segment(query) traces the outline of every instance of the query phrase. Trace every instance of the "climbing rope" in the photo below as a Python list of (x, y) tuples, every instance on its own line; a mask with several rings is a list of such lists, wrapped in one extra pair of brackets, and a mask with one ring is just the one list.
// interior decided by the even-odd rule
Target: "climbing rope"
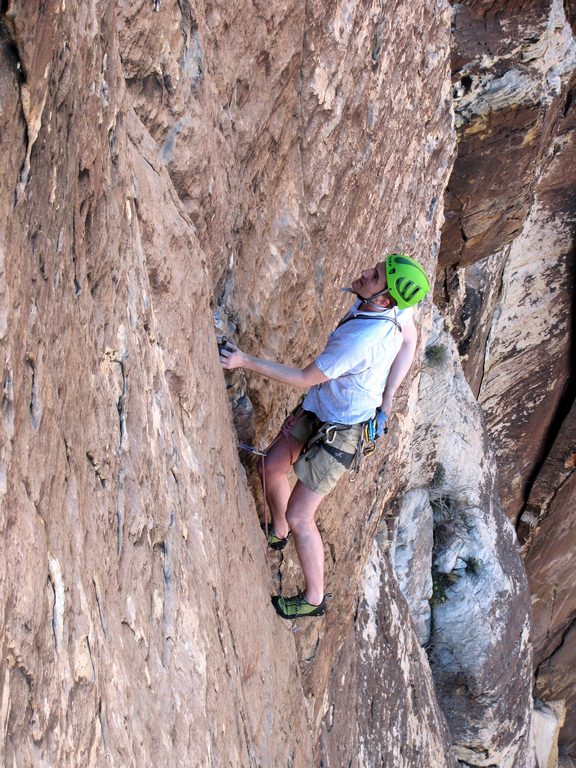
[(238, 448), (261, 457), (262, 461), (262, 486), (263, 494), (264, 530), (267, 544), (268, 540), (269, 522), (268, 518), (272, 519), (271, 511), (269, 509), (266, 492), (266, 472), (265, 459), (269, 452), (279, 439), (283, 437), (287, 442), (291, 463), (293, 454), (293, 446), (290, 432), (298, 419), (301, 418), (303, 412), (299, 404), (286, 419), (283, 424), (279, 433), (269, 445), (266, 449), (257, 448), (244, 443), (239, 443)]
[(243, 443), (239, 443), (237, 448), (249, 452), (262, 458), (262, 476), (263, 498), (264, 524), (264, 529), (266, 541), (266, 552), (268, 552), (268, 512), (266, 492), (266, 481), (265, 462), (265, 458), (267, 455), (267, 451)]

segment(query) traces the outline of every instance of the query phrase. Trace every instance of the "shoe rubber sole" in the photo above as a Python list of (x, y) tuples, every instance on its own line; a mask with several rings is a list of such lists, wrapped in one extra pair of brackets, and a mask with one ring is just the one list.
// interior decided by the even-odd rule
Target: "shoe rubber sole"
[[(268, 547), (274, 550), (278, 551), (284, 549), (288, 543), (288, 537), (271, 542), (270, 540), (270, 536), (273, 531), (272, 527), (269, 524), (268, 529)], [(266, 529), (264, 523), (262, 523), (261, 528), (266, 536)]]
[(280, 604), (281, 596), (275, 595), (277, 596), (272, 596), (271, 601), (277, 613), (283, 618), (291, 620), (299, 618), (315, 617), (323, 615), (326, 610), (326, 602), (325, 600), (313, 610), (304, 613), (290, 614), (285, 613)]

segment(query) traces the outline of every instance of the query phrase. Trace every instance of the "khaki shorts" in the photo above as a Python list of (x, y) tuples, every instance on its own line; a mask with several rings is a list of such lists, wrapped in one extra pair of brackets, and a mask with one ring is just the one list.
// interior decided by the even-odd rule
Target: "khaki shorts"
[(321, 441), (306, 450), (306, 444), (318, 431), (322, 423), (314, 414), (299, 408), (285, 421), (282, 431), (297, 440), (304, 443), (304, 448), (294, 465), (294, 471), (299, 480), (310, 490), (321, 495), (326, 495), (335, 487), (338, 481), (347, 470), (346, 466), (332, 454), (336, 453), (355, 454), (362, 432), (363, 424), (349, 425), (335, 425), (338, 429), (329, 431), (329, 445)]

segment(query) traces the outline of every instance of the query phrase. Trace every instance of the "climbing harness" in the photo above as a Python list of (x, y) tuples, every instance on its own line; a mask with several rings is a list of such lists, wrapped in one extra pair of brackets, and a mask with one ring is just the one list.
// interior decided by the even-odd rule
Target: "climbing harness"
[(323, 449), (337, 461), (348, 469), (353, 461), (355, 454), (344, 451), (333, 445), (337, 433), (349, 429), (351, 425), (318, 421), (318, 429), (310, 438), (306, 444), (302, 452), (306, 461), (310, 461), (317, 453), (318, 450)]
[[(377, 411), (376, 415), (361, 424), (362, 430), (356, 449), (353, 453), (342, 450), (333, 445), (337, 433), (348, 429), (353, 425), (325, 422), (319, 422), (318, 430), (309, 439), (302, 452), (306, 461), (311, 460), (320, 448), (328, 453), (347, 469), (351, 472), (350, 481), (354, 481), (360, 469), (363, 458), (375, 452), (375, 442), (380, 436), (378, 432)], [(380, 434), (387, 434), (389, 428), (385, 427)]]

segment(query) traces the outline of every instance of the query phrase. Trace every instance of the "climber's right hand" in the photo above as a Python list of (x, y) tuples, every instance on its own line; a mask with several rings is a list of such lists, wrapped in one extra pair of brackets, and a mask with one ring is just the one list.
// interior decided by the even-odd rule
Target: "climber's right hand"
[(220, 346), (220, 363), (224, 369), (231, 370), (235, 368), (242, 367), (243, 363), (243, 354), (239, 348), (230, 341), (226, 341), (226, 343)]

